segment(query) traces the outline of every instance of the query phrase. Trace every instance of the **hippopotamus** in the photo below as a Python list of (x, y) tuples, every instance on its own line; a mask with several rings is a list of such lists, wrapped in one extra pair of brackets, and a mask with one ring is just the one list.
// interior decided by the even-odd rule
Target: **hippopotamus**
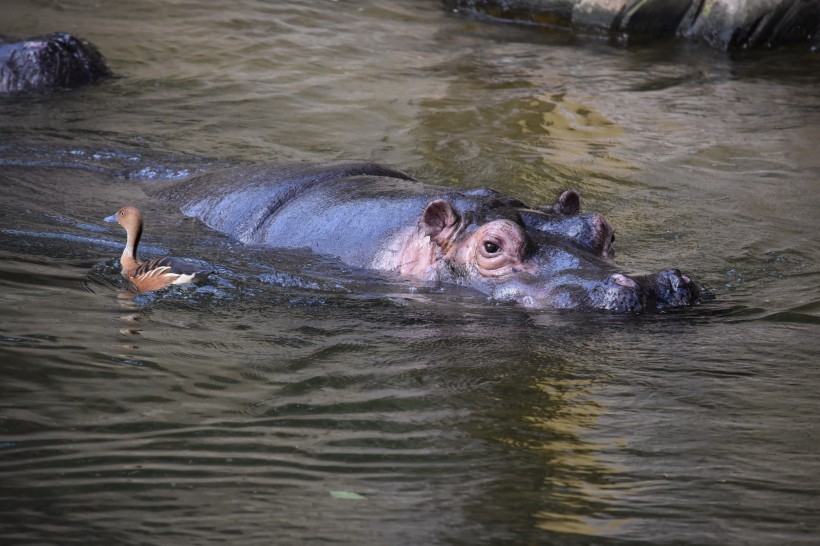
[(113, 75), (99, 51), (90, 43), (67, 33), (54, 33), (45, 36), (20, 40), (0, 36), (0, 93), (42, 92), (75, 87), (96, 82)]
[(175, 203), (185, 215), (196, 217), (209, 226), (250, 245), (266, 245), (280, 249), (308, 248), (317, 253), (333, 256), (354, 267), (384, 271), (412, 282), (452, 283), (473, 288), (496, 301), (513, 301), (532, 308), (577, 308), (632, 313), (689, 306), (699, 302), (704, 294), (698, 284), (675, 268), (657, 273), (633, 276), (620, 271), (613, 265), (615, 230), (600, 213), (582, 213), (579, 193), (573, 190), (562, 191), (553, 204), (535, 207), (491, 189), (458, 190), (423, 183), (397, 170), (373, 163), (346, 163), (324, 164), (305, 163), (279, 166), (263, 165), (234, 167), (212, 171), (148, 191), (152, 194)]

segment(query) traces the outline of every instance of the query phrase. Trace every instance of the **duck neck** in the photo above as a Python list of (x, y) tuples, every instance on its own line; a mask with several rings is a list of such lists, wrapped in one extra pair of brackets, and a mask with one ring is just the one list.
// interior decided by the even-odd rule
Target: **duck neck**
[(140, 240), (142, 231), (142, 227), (140, 226), (133, 230), (127, 230), (127, 239), (125, 248), (120, 261), (124, 271), (130, 271), (140, 264), (138, 256), (138, 247)]

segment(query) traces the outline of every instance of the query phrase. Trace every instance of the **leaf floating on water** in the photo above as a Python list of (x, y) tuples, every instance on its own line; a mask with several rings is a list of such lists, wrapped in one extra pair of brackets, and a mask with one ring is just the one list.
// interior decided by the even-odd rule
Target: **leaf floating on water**
[(354, 492), (344, 491), (331, 491), (330, 494), (332, 497), (341, 499), (350, 500), (362, 500), (366, 498), (359, 494)]

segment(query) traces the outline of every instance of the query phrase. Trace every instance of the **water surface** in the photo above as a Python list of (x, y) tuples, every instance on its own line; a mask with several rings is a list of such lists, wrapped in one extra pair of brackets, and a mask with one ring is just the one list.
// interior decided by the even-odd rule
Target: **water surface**
[[(0, 533), (4, 543), (117, 544), (500, 544), (811, 544), (820, 532), (817, 400), (820, 309), (820, 250), (816, 219), (820, 204), (820, 59), (796, 50), (727, 55), (690, 44), (666, 43), (650, 48), (618, 48), (598, 38), (455, 17), (432, 1), (194, 3), (169, 0), (107, 3), (75, 0), (57, 3), (0, 1), (5, 34), (34, 35), (56, 30), (76, 32), (97, 44), (119, 77), (98, 86), (40, 96), (0, 97)], [(378, 160), (436, 184), (469, 187), (491, 186), (533, 203), (550, 202), (566, 186), (580, 190), (586, 210), (602, 211), (617, 228), (617, 262), (636, 271), (678, 266), (714, 288), (718, 301), (691, 310), (645, 317), (526, 310), (449, 287), (414, 287), (310, 254), (243, 247), (143, 193), (150, 184), (233, 163)], [(132, 296), (123, 287), (115, 264), (125, 238), (119, 227), (100, 221), (126, 203), (146, 212), (145, 255), (171, 254), (202, 260), (218, 271), (208, 286)]]

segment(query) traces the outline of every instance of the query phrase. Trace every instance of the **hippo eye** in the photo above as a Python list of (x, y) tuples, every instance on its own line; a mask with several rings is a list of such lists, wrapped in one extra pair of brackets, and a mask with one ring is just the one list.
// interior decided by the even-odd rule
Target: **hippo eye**
[(483, 248), (486, 253), (489, 254), (494, 254), (498, 253), (500, 250), (500, 246), (490, 241), (485, 241), (483, 244)]

